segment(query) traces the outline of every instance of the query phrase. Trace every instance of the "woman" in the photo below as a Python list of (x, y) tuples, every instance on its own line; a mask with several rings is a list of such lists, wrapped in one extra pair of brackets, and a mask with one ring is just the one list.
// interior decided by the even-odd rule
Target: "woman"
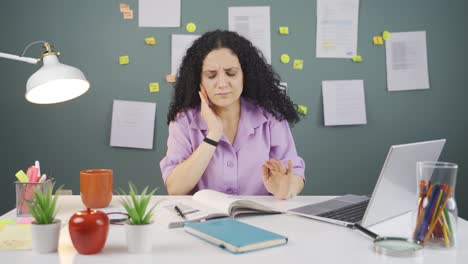
[(265, 195), (269, 193), (281, 199), (286, 199), (301, 192), (304, 185), (304, 161), (298, 156), (288, 123), (294, 123), (300, 120), (292, 102), (279, 87), (279, 77), (266, 62), (262, 54), (248, 40), (234, 32), (216, 30), (202, 35), (187, 51), (179, 70), (174, 93), (168, 115), (169, 132), (167, 153), (160, 163), (163, 178), (169, 194), (180, 195), (189, 194), (201, 189), (211, 189), (230, 194), (253, 195)]

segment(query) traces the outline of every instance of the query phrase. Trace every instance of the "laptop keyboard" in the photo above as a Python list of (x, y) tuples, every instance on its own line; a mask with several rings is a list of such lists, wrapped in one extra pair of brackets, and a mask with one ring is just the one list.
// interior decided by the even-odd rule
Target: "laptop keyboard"
[(363, 217), (367, 207), (369, 200), (367, 200), (362, 202), (354, 204), (331, 211), (317, 215), (318, 216), (342, 221), (346, 222), (355, 223), (361, 220), (362, 220)]

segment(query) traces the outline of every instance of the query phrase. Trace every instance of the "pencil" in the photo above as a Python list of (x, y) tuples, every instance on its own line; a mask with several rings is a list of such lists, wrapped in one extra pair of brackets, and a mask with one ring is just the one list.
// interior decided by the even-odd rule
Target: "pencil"
[(448, 234), (448, 229), (446, 223), (445, 215), (443, 213), (441, 218), (443, 233), (446, 247), (449, 248), (450, 246), (450, 234)]
[(424, 214), (420, 224), (416, 235), (418, 241), (423, 241), (428, 227), (430, 224), (430, 220), (435, 208), (435, 201), (440, 189), (440, 185), (434, 183), (432, 191), (429, 195), (428, 200)]
[(429, 184), (429, 187), (427, 192), (426, 193), (426, 197), (423, 199), (422, 204), (422, 208), (421, 213), (418, 217), (418, 218), (413, 235), (413, 237), (416, 241), (417, 240), (416, 237), (417, 236), (419, 232), (418, 231), (420, 227), (423, 217), (425, 214), (426, 209), (430, 209), (428, 207), (429, 203), (424, 206), (424, 200), (429, 201), (429, 198), (433, 189), (434, 184), (433, 186), (430, 182)]
[(444, 184), (440, 190), (438, 196), (437, 200), (432, 217), (430, 222), (431, 224), (436, 220), (438, 220), (434, 218), (440, 208), (440, 202), (447, 188), (448, 187)]
[[(436, 219), (438, 219), (443, 211), (446, 205), (448, 200), (450, 197), (453, 190), (453, 188), (449, 188), (448, 192), (442, 205), (440, 210), (439, 210), (437, 214)], [(437, 222), (433, 222), (435, 223), (432, 223), (424, 239), (424, 244), (428, 244), (427, 243)]]

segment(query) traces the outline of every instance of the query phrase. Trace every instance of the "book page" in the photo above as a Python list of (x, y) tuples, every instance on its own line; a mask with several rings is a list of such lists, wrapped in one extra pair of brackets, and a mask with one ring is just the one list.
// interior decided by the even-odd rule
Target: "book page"
[(203, 204), (211, 207), (227, 215), (230, 215), (230, 210), (231, 204), (236, 200), (223, 193), (212, 190), (206, 189), (205, 190), (201, 190), (197, 192), (193, 195), (193, 200), (194, 200)]
[(216, 209), (230, 216), (234, 217), (240, 214), (263, 213), (279, 213), (279, 211), (273, 209), (267, 206), (251, 200), (246, 199), (245, 197), (239, 196), (235, 196), (227, 195), (223, 193), (211, 190), (201, 190), (194, 194), (193, 199), (201, 203)]
[[(210, 219), (219, 217), (228, 216), (227, 214), (223, 213), (219, 210), (204, 205), (194, 200), (189, 197), (186, 198), (162, 200), (155, 209), (153, 217), (155, 221), (161, 223), (169, 228), (174, 228), (183, 227), (184, 223), (192, 221), (198, 221), (206, 219)], [(184, 215), (185, 219), (178, 214), (174, 207), (176, 206), (177, 205)]]

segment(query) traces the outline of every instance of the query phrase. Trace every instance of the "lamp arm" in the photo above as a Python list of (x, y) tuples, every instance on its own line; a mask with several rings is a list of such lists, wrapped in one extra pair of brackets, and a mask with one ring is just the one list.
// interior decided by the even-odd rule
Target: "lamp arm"
[(36, 64), (41, 60), (37, 59), (28, 57), (24, 57), (11, 54), (5, 53), (0, 52), (0, 56), (1, 58), (5, 58), (15, 60), (26, 62), (33, 64)]

